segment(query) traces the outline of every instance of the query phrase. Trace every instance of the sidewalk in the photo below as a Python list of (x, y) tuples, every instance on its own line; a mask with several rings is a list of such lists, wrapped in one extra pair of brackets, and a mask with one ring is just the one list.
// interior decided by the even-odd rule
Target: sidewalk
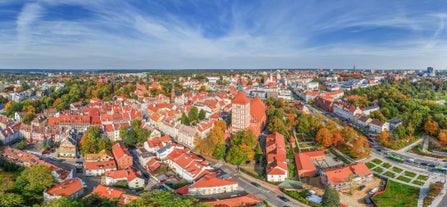
[[(437, 177), (430, 178), (424, 185), (421, 189), (419, 195), (418, 203), (418, 207), (423, 207), (423, 200), (426, 196), (429, 190), (430, 183), (433, 183), (438, 181), (443, 182), (445, 183), (446, 179), (442, 176), (435, 176)], [(430, 206), (433, 207), (435, 207), (439, 205), (443, 198), (446, 194), (446, 188), (447, 186), (445, 184), (444, 188), (439, 195), (435, 198)]]

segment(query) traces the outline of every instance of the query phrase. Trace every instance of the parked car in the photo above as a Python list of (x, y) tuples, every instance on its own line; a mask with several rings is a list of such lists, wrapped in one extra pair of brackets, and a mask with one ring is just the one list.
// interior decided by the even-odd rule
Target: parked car
[(371, 195), (376, 194), (374, 193), (378, 192), (378, 188), (376, 188), (372, 189), (369, 193)]
[(290, 200), (284, 196), (280, 195), (278, 195), (278, 198), (285, 202), (289, 202)]
[(365, 185), (361, 185), (360, 187), (359, 185), (359, 190), (362, 191), (366, 186)]
[(261, 187), (261, 185), (255, 182), (251, 182), (252, 185), (256, 187)]

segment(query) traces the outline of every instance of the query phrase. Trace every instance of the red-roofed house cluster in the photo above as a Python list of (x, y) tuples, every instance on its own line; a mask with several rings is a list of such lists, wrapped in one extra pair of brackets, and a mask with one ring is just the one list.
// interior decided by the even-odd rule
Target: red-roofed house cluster
[(340, 168), (325, 170), (321, 171), (321, 180), (323, 184), (332, 186), (335, 190), (340, 190), (349, 188), (354, 183), (360, 184), (371, 181), (373, 178), (373, 174), (364, 163), (354, 163), (347, 166)]
[(276, 132), (272, 134), (266, 136), (266, 148), (265, 150), (267, 162), (266, 172), (267, 176), (267, 181), (272, 182), (281, 182), (285, 181), (288, 177), (288, 168), (287, 164), (286, 151), (284, 137), (282, 134)]

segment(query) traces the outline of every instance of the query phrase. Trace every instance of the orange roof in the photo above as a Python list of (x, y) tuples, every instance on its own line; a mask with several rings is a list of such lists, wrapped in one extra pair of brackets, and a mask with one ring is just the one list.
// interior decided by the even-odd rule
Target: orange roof
[(109, 160), (111, 161), (99, 161), (89, 162), (85, 162), (85, 169), (87, 170), (91, 170), (108, 169), (116, 169), (116, 164), (114, 160)]
[(54, 196), (61, 196), (68, 197), (81, 190), (82, 190), (83, 187), (82, 182), (79, 178), (76, 178), (72, 179), (66, 180), (54, 186), (47, 190), (47, 193)]
[(210, 204), (214, 207), (235, 207), (248, 206), (252, 206), (258, 203), (260, 203), (263, 201), (262, 200), (252, 195), (246, 195), (244, 196), (231, 198), (225, 199), (221, 199), (213, 201), (207, 201), (204, 203)]
[(246, 97), (246, 95), (243, 91), (239, 91), (236, 95), (234, 100), (231, 102), (234, 104), (247, 104), (251, 101)]
[(116, 144), (112, 147), (112, 151), (114, 156), (116, 160), (118, 160), (125, 156), (131, 156), (129, 157), (133, 156), (129, 153), (128, 148), (123, 145), (119, 143)]
[(92, 194), (98, 195), (99, 196), (103, 198), (113, 199), (117, 198), (117, 199), (126, 191), (121, 190), (117, 188), (114, 188), (106, 186), (100, 184), (93, 190)]
[(234, 179), (224, 179), (218, 178), (216, 174), (208, 174), (193, 184), (188, 187), (193, 188), (201, 188), (214, 187), (232, 185), (237, 184), (237, 181)]
[(312, 171), (316, 170), (316, 168), (313, 163), (311, 158), (307, 155), (302, 153), (295, 153), (295, 157), (296, 167), (298, 171), (302, 170), (303, 171)]
[(324, 151), (322, 150), (318, 150), (316, 151), (312, 151), (302, 152), (299, 154), (303, 154), (308, 156), (313, 159), (317, 159), (320, 160), (324, 159)]
[(326, 175), (329, 184), (333, 185), (345, 182), (347, 182), (350, 180), (351, 176), (357, 176), (364, 177), (369, 175), (373, 173), (367, 168), (367, 166), (363, 163), (354, 163), (347, 166), (341, 168), (326, 170), (324, 172)]
[(259, 97), (255, 97), (255, 98), (251, 100), (250, 105), (250, 112), (255, 122), (261, 122), (264, 118), (265, 120), (266, 112), (266, 107), (265, 105)]

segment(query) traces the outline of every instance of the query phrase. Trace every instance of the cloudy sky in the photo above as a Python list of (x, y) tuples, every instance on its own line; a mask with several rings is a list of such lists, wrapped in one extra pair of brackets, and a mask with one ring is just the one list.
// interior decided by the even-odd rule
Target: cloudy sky
[(0, 0), (0, 68), (54, 68), (159, 69), (256, 68), (352, 68), (354, 64), (359, 68), (425, 68), (430, 65), (439, 68), (447, 68), (447, 32), (445, 26), (447, 18), (447, 3), (443, 0), (438, 1), (412, 0), (373, 0), (369, 1), (365, 0), (314, 0), (299, 1), (263, 0), (255, 1), (195, 0), (33, 0)]

